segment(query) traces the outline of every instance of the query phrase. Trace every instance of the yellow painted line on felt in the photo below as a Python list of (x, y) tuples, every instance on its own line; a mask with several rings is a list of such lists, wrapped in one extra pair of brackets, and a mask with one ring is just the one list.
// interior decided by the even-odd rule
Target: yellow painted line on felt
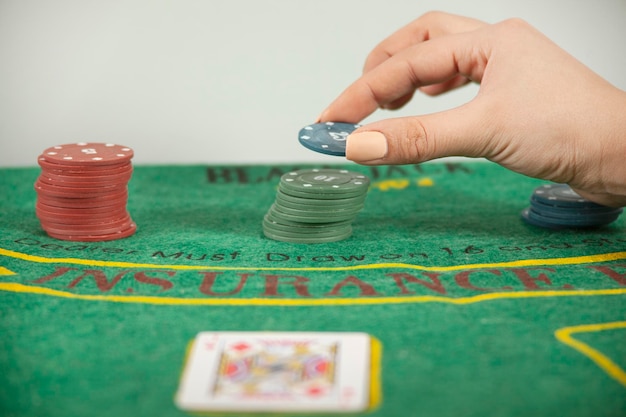
[(601, 352), (587, 344), (576, 339), (572, 335), (578, 333), (584, 333), (599, 332), (609, 330), (622, 329), (626, 329), (626, 321), (613, 322), (573, 326), (562, 328), (555, 331), (555, 335), (556, 339), (576, 350), (590, 359), (606, 373), (626, 388), (626, 373), (622, 368)]
[(382, 375), (382, 342), (378, 339), (370, 335), (370, 384), (369, 389), (370, 397), (368, 410), (372, 410), (379, 407), (382, 401), (382, 385), (381, 381)]
[(34, 294), (81, 300), (163, 305), (218, 306), (337, 306), (396, 304), (413, 304), (430, 302), (460, 305), (474, 304), (480, 302), (504, 299), (518, 299), (560, 297), (578, 297), (626, 295), (626, 288), (562, 291), (527, 291), (504, 293), (490, 293), (467, 297), (452, 298), (448, 297), (428, 296), (362, 298), (334, 298), (302, 299), (286, 298), (282, 299), (244, 298), (189, 298), (146, 296), (76, 294), (70, 292), (41, 287), (8, 282), (0, 282), (0, 291)]
[(229, 267), (216, 265), (171, 265), (111, 261), (71, 258), (53, 258), (27, 254), (0, 248), (0, 255), (35, 263), (52, 263), (121, 268), (144, 268), (182, 270), (224, 270), (245, 271), (249, 270), (260, 271), (345, 271), (379, 269), (410, 269), (428, 271), (450, 271), (493, 268), (508, 268), (530, 266), (553, 266), (574, 265), (605, 262), (626, 259), (626, 252), (618, 252), (572, 257), (529, 259), (501, 262), (443, 266), (430, 266), (402, 263), (376, 263), (336, 267), (269, 267), (233, 266)]
[(4, 267), (1, 267), (0, 265), (0, 276), (15, 275), (15, 272), (12, 271)]

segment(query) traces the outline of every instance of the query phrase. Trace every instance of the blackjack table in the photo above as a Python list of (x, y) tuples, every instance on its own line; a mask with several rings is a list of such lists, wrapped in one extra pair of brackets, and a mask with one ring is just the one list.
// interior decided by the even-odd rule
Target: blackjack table
[[(310, 244), (279, 241), (264, 236), (262, 220), (276, 198), (278, 180), (286, 173), (314, 165), (135, 165), (128, 187), (127, 209), (138, 229), (123, 239), (87, 242), (56, 239), (45, 232), (36, 214), (38, 167), (0, 169), (0, 361), (0, 416), (189, 416), (174, 400), (191, 343), (199, 332), (363, 332), (376, 341), (376, 349), (365, 371), (369, 382), (369, 407), (352, 415), (398, 417), (521, 416), (626, 416), (626, 220), (622, 217), (604, 227), (551, 229), (526, 224), (519, 215), (528, 205), (532, 191), (546, 182), (519, 175), (487, 161), (443, 161), (417, 165), (368, 167), (351, 164), (320, 165), (316, 168), (347, 169), (368, 176), (370, 183), (364, 206), (354, 219), (350, 236), (340, 241)], [(238, 413), (209, 412), (213, 415), (234, 415)]]

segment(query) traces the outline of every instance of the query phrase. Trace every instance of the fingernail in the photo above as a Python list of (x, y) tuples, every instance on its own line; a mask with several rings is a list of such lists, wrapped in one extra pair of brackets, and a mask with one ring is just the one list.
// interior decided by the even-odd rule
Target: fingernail
[(382, 133), (375, 131), (366, 131), (368, 132), (355, 133), (348, 136), (346, 144), (346, 158), (355, 162), (366, 162), (380, 159), (386, 156), (388, 150), (387, 139)]

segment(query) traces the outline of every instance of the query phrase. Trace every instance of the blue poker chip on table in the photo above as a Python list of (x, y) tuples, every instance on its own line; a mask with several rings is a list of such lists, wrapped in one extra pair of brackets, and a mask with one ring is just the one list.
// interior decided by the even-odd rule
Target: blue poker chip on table
[(318, 123), (306, 126), (299, 131), (298, 139), (302, 145), (309, 149), (319, 153), (337, 156), (345, 156), (346, 152), (346, 137), (361, 125), (338, 122), (325, 122), (323, 123)]
[(545, 217), (552, 217), (575, 220), (605, 220), (611, 217), (619, 216), (623, 210), (622, 208), (609, 208), (604, 206), (600, 206), (592, 208), (568, 208), (553, 206), (541, 203), (531, 197), (531, 206), (534, 211)]
[(552, 184), (541, 186), (535, 189), (530, 199), (530, 206), (521, 212), (521, 217), (526, 223), (536, 226), (554, 229), (577, 228), (591, 228), (605, 226), (618, 219), (624, 209), (604, 206), (593, 202), (580, 196), (566, 184)]
[(586, 199), (577, 194), (571, 187), (566, 184), (547, 184), (536, 188), (533, 193), (532, 198), (537, 201), (544, 204), (558, 207), (569, 208), (575, 208), (579, 209), (586, 208), (606, 208), (606, 207), (593, 202)]

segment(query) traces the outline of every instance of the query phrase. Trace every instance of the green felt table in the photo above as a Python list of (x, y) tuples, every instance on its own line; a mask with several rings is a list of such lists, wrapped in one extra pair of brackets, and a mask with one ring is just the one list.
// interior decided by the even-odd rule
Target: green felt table
[(36, 194), (32, 186), (40, 172), (37, 168), (0, 169), (0, 416), (183, 416), (173, 403), (188, 344), (199, 331), (310, 331), (367, 332), (380, 342), (380, 400), (365, 416), (626, 416), (626, 222), (623, 217), (607, 227), (595, 230), (543, 230), (524, 224), (519, 217), (534, 188), (543, 183), (486, 163), (454, 163), (393, 167), (338, 166), (367, 174), (372, 182), (364, 209), (355, 220), (353, 235), (343, 242), (309, 245), (278, 242), (264, 238), (260, 221), (274, 200), (279, 176), (297, 166), (137, 166), (129, 186), (128, 209), (139, 228), (134, 236), (117, 241), (85, 243), (55, 240), (44, 234), (35, 215)]

